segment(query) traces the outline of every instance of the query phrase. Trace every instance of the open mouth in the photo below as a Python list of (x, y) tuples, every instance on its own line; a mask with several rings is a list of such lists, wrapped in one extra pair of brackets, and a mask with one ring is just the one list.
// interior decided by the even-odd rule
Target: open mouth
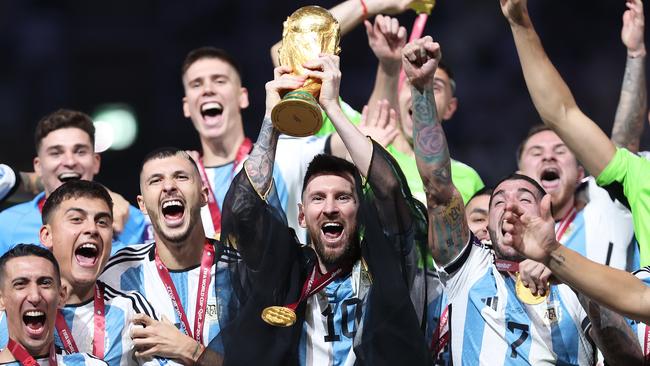
[(99, 254), (99, 250), (96, 244), (92, 243), (84, 243), (75, 250), (75, 258), (80, 265), (85, 266), (94, 266), (97, 261)]
[(339, 238), (342, 234), (343, 232), (343, 227), (340, 223), (330, 222), (323, 225), (322, 224), (321, 230), (325, 238), (331, 240), (335, 240)]
[(67, 173), (62, 173), (58, 175), (58, 179), (62, 182), (64, 183), (68, 181), (81, 179), (81, 175), (79, 173), (71, 172), (65, 172)]
[(181, 200), (174, 199), (163, 202), (162, 207), (162, 213), (165, 220), (169, 222), (176, 222), (182, 220), (184, 215), (184, 204)]
[(201, 113), (204, 119), (209, 120), (221, 116), (223, 112), (223, 107), (220, 103), (216, 102), (208, 102), (201, 105)]
[(43, 331), (46, 319), (46, 315), (43, 311), (35, 310), (31, 310), (24, 313), (22, 318), (25, 325), (31, 335), (39, 335)]
[(540, 182), (547, 191), (555, 189), (559, 185), (560, 181), (560, 176), (558, 168), (545, 168), (542, 172), (540, 176)]

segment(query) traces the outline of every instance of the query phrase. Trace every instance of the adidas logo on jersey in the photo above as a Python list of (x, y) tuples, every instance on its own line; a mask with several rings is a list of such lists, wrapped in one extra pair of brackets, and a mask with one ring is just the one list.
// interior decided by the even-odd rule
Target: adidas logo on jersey
[(498, 305), (498, 298), (499, 297), (496, 296), (492, 297), (482, 298), (481, 301), (487, 306), (491, 308), (493, 309), (491, 310), (497, 311)]

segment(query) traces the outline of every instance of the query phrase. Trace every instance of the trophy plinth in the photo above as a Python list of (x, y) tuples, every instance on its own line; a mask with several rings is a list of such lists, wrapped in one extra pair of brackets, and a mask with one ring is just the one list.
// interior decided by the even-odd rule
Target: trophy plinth
[(319, 131), (323, 123), (322, 114), (318, 102), (314, 96), (308, 92), (301, 90), (296, 90), (286, 94), (278, 104), (272, 110), (271, 118), (276, 128), (282, 133), (297, 137), (303, 137), (312, 135)]
[[(339, 23), (326, 9), (316, 6), (306, 6), (295, 11), (284, 23), (282, 46), (279, 52), (280, 65), (290, 65), (295, 75), (305, 75), (304, 63), (317, 58), (323, 53), (332, 54), (338, 54), (340, 34)], [(286, 93), (278, 104), (273, 108), (271, 118), (274, 125), (280, 132), (293, 136), (302, 137), (315, 134), (321, 127), (323, 122), (321, 110), (318, 101), (321, 86), (320, 80), (308, 78), (305, 82), (303, 87)]]

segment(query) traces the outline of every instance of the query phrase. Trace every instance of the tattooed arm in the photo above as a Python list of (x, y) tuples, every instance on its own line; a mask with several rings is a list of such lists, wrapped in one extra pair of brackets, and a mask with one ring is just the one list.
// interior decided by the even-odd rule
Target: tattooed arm
[(305, 81), (305, 77), (290, 74), (291, 70), (288, 66), (281, 66), (274, 69), (274, 80), (270, 81), (266, 85), (266, 113), (256, 143), (249, 157), (244, 164), (247, 173), (251, 183), (260, 196), (265, 199), (269, 191), (273, 177), (273, 170), (276, 150), (279, 132), (273, 125), (271, 119), (271, 112), (273, 108), (280, 100), (279, 90), (292, 90), (301, 87)]
[(429, 221), (429, 246), (438, 265), (446, 265), (456, 258), (467, 244), (469, 236), (469, 230), (465, 217), (462, 197), (451, 181), (450, 158), (445, 135), (437, 115), (433, 86), (433, 77), (441, 56), (440, 47), (428, 36), (405, 45), (402, 54), (403, 67), (412, 87), (413, 119), (413, 137), (417, 166), (426, 191)]
[(591, 325), (589, 332), (590, 336), (598, 348), (603, 354), (606, 364), (614, 366), (617, 365), (641, 365), (644, 361), (644, 356), (635, 334), (625, 318), (619, 314), (612, 311), (594, 301), (578, 292), (578, 298), (590, 321)]
[(639, 0), (629, 0), (626, 4), (628, 9), (623, 16), (623, 26), (621, 34), (621, 38), (627, 49), (627, 58), (625, 72), (613, 129), (611, 139), (617, 146), (624, 147), (633, 152), (638, 152), (647, 108), (647, 92), (645, 76), (645, 61), (646, 51), (644, 41), (644, 24), (643, 3)]
[(633, 275), (627, 272), (593, 262), (558, 242), (555, 237), (555, 223), (551, 211), (551, 200), (549, 194), (542, 199), (539, 216), (529, 213), (525, 213), (519, 208), (505, 214), (503, 228), (507, 234), (513, 237), (521, 237), (522, 240), (503, 241), (505, 245), (510, 245), (523, 255), (533, 260), (544, 263), (560, 281), (593, 300), (611, 309), (632, 319), (641, 321), (646, 323), (650, 322), (650, 288)]

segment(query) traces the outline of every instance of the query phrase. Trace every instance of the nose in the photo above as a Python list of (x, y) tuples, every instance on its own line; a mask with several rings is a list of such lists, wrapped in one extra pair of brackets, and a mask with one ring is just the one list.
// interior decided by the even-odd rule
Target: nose
[(543, 154), (542, 157), (544, 161), (556, 160), (556, 158), (555, 154), (552, 150), (548, 149), (550, 150), (544, 150), (542, 154)]
[(76, 160), (75, 156), (73, 152), (67, 152), (63, 154), (63, 165), (67, 167), (72, 167), (76, 164)]
[(203, 84), (203, 94), (206, 95), (211, 95), (215, 94), (214, 86), (212, 82), (208, 81)]
[(335, 198), (330, 198), (326, 199), (325, 204), (323, 209), (323, 213), (328, 216), (335, 215), (339, 213), (339, 208), (338, 206)]
[(28, 288), (27, 299), (32, 305), (38, 305), (38, 304), (41, 300), (40, 290), (38, 284), (34, 282), (30, 284)]
[(177, 187), (175, 183), (174, 179), (164, 179), (162, 187), (164, 192), (167, 193), (172, 192), (177, 190)]

